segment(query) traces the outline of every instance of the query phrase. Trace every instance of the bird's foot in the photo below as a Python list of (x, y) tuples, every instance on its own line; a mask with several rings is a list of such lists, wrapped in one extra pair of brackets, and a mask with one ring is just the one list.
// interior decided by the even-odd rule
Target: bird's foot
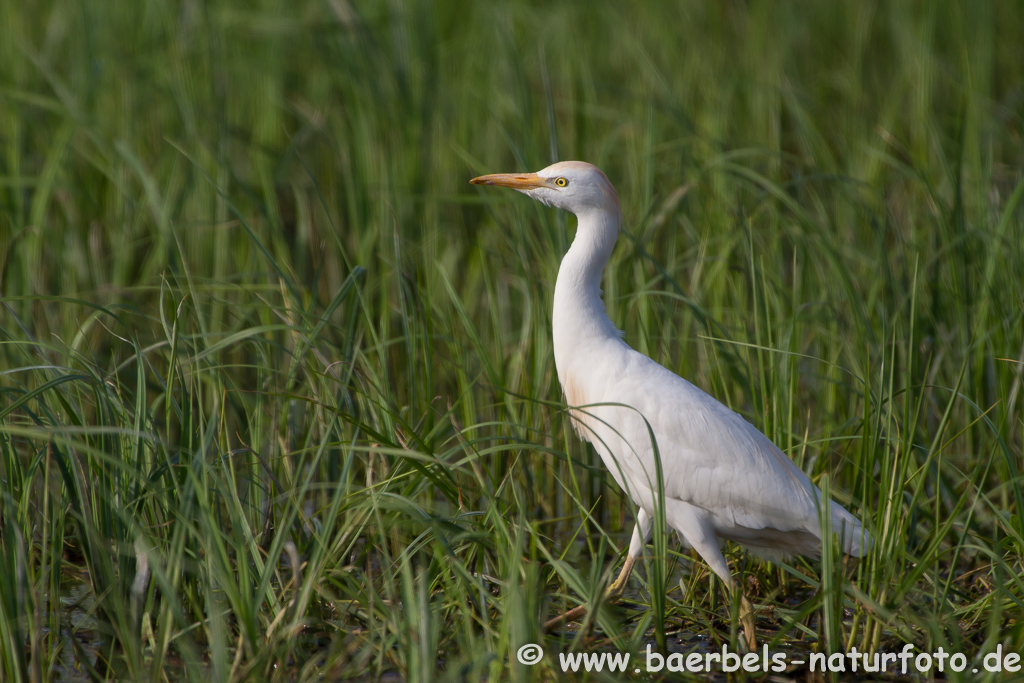
[(620, 576), (611, 584), (607, 588), (604, 595), (604, 602), (617, 603), (623, 595), (628, 581), (628, 576), (620, 574)]
[[(633, 567), (636, 561), (636, 557), (627, 557), (619, 576), (606, 589), (601, 602), (608, 604), (615, 604), (620, 600), (623, 594)], [(582, 618), (587, 612), (587, 606), (581, 605), (543, 623), (543, 630), (550, 630), (564, 623)]]
[(543, 624), (543, 631), (549, 631), (567, 622), (576, 620), (586, 615), (587, 610), (585, 605), (581, 605), (549, 620)]
[[(543, 630), (548, 631), (564, 623), (580, 619), (585, 616), (588, 610), (586, 605), (581, 605), (572, 609), (545, 622), (543, 626)], [(617, 603), (624, 591), (625, 582), (620, 586), (616, 586), (616, 582), (609, 586), (604, 595), (602, 602), (609, 604)]]

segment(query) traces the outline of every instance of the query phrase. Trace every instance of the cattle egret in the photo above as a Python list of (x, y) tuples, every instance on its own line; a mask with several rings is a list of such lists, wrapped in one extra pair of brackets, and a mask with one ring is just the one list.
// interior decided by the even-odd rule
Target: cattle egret
[[(823, 495), (799, 467), (754, 426), (705, 392), (627, 345), (607, 314), (600, 292), (601, 274), (614, 248), (623, 219), (616, 190), (602, 171), (588, 162), (558, 162), (536, 173), (484, 175), (469, 182), (512, 188), (542, 203), (575, 213), (578, 221), (577, 233), (559, 268), (553, 297), (553, 345), (557, 372), (575, 431), (595, 447), (612, 476), (638, 506), (637, 519), (623, 568), (607, 591), (606, 600), (615, 601), (621, 597), (630, 573), (650, 535), (658, 490), (655, 465), (656, 452), (661, 457), (666, 524), (675, 529), (684, 547), (692, 547), (731, 590), (736, 589), (719, 544), (730, 539), (771, 560), (794, 554), (819, 555), (823, 538), (818, 516)], [(862, 557), (872, 542), (858, 519), (838, 504), (829, 501), (833, 529), (839, 533), (845, 553)], [(741, 615), (748, 642), (753, 645), (753, 617), (749, 603), (741, 595)], [(548, 622), (548, 628), (586, 613), (581, 606)]]

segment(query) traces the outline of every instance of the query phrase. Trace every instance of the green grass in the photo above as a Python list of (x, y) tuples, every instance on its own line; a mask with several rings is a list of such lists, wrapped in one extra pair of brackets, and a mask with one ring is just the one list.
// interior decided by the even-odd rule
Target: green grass
[[(829, 547), (822, 558), (771, 566), (732, 548), (727, 556), (760, 612), (761, 637), (787, 652), (877, 650), (1024, 651), (1024, 406), (1019, 398), (1024, 370), (1024, 16), (1013, 3), (621, 3), (120, 2), (0, 3), (0, 679), (293, 680), (399, 677), (413, 681), (557, 679), (556, 652), (609, 649), (641, 652), (664, 624), (670, 648), (683, 628), (713, 649), (737, 641), (728, 596), (702, 563), (652, 544), (633, 582), (635, 609), (599, 611), (595, 640), (539, 633), (541, 620), (598, 593), (614, 575), (634, 514), (593, 452), (571, 433), (554, 370), (550, 337), (551, 288), (574, 221), (515, 194), (483, 193), (466, 182), (479, 173), (538, 169), (559, 158), (596, 162), (618, 186), (628, 226), (604, 278), (609, 312), (631, 343), (744, 414), (875, 532), (876, 547), (858, 564)], [(514, 663), (518, 646), (543, 642), (545, 661), (532, 669)]]

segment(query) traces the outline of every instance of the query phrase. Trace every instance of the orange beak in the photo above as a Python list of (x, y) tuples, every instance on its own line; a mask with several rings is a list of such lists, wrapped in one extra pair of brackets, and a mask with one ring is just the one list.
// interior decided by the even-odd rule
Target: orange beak
[(529, 190), (544, 187), (548, 187), (548, 179), (541, 177), (535, 173), (524, 173), (518, 174), (506, 173), (504, 174), (494, 174), (477, 177), (470, 180), (471, 184), (500, 186), (520, 190)]

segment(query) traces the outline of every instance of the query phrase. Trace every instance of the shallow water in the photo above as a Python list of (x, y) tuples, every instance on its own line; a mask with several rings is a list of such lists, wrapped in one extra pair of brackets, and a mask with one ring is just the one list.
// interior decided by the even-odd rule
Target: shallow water
[(92, 613), (95, 601), (88, 583), (80, 582), (72, 584), (60, 598), (62, 615), (60, 636), (61, 646), (58, 660), (49, 674), (48, 680), (68, 682), (86, 682), (90, 680), (85, 670), (80, 664), (72, 639), (76, 639), (86, 654), (91, 657), (91, 664), (95, 661), (101, 643), (97, 631), (97, 623)]

